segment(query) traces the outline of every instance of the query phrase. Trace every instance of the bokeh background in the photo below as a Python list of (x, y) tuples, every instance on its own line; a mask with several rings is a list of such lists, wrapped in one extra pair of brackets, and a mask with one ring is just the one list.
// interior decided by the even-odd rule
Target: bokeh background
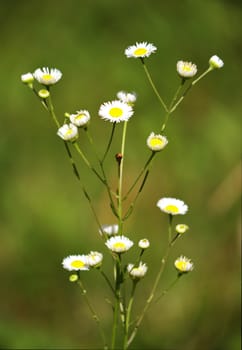
[[(236, 350), (240, 348), (240, 201), (241, 195), (240, 172), (241, 64), (241, 3), (237, 1), (200, 0), (166, 1), (149, 0), (115, 1), (110, 0), (14, 1), (1, 0), (1, 83), (0, 87), (1, 111), (0, 162), (1, 167), (0, 236), (0, 349), (66, 348), (70, 349), (100, 349), (101, 344), (96, 327), (76, 285), (68, 282), (68, 273), (61, 268), (61, 261), (66, 255), (97, 250), (106, 253), (90, 209), (72, 172), (61, 141), (57, 136), (54, 124), (33, 94), (19, 81), (22, 74), (43, 66), (58, 67), (63, 73), (63, 80), (53, 88), (53, 99), (60, 120), (65, 113), (84, 108), (89, 110), (92, 116), (91, 132), (98, 148), (101, 152), (110, 133), (110, 124), (99, 120), (96, 114), (101, 103), (113, 99), (119, 90), (136, 91), (138, 97), (134, 116), (129, 123), (125, 171), (125, 187), (133, 180), (149, 154), (144, 142), (151, 131), (158, 131), (163, 117), (163, 112), (147, 81), (139, 61), (126, 58), (123, 53), (126, 47), (138, 41), (147, 41), (155, 44), (159, 50), (146, 61), (165, 102), (170, 100), (179, 82), (175, 67), (178, 59), (189, 60), (196, 63), (200, 72), (207, 68), (209, 57), (216, 53), (225, 61), (224, 68), (211, 73), (192, 90), (171, 119), (166, 130), (170, 145), (155, 159), (150, 176), (132, 216), (125, 226), (125, 232), (135, 242), (144, 237), (151, 241), (151, 247), (144, 258), (149, 266), (149, 273), (138, 289), (135, 312), (139, 310), (148, 294), (165, 246), (167, 231), (167, 217), (156, 208), (156, 201), (163, 196), (180, 197), (190, 206), (189, 213), (184, 217), (176, 219), (175, 223), (185, 222), (192, 228), (174, 247), (162, 283), (164, 289), (175, 277), (173, 262), (181, 253), (194, 260), (195, 270), (180, 281), (157, 305), (150, 309), (133, 344), (134, 349)], [(88, 292), (96, 307), (106, 330), (110, 335), (111, 309), (104, 299), (110, 297), (108, 289), (98, 274), (93, 271), (83, 275)], [(102, 224), (115, 222), (108, 205), (104, 189), (85, 167), (81, 166), (82, 178), (88, 189)], [(110, 180), (116, 184), (116, 166), (113, 155), (120, 150), (118, 139), (106, 164)], [(110, 272), (110, 256), (105, 254), (104, 269)]]

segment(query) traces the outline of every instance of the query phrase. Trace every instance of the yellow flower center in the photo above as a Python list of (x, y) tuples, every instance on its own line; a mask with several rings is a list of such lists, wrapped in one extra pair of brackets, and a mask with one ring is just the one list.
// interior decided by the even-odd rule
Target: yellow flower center
[(142, 56), (146, 54), (147, 53), (147, 49), (145, 48), (138, 48), (134, 51), (134, 55), (137, 56)]
[(43, 79), (47, 81), (52, 79), (52, 75), (50, 74), (44, 74), (42, 77)]
[(126, 247), (124, 243), (122, 242), (118, 242), (114, 243), (113, 247), (116, 249), (125, 249)]
[(75, 260), (71, 262), (71, 266), (75, 268), (81, 268), (85, 266), (83, 265), (85, 265), (83, 261), (79, 260)]
[(112, 116), (110, 117), (116, 118), (121, 117), (123, 113), (123, 110), (122, 109), (117, 107), (114, 107), (110, 109), (109, 114)]
[(85, 118), (85, 114), (80, 114), (75, 117), (76, 120), (80, 120), (84, 118)]
[(65, 134), (66, 136), (67, 134), (67, 136), (72, 134), (73, 132), (73, 130), (72, 129), (68, 129)]
[(183, 67), (183, 71), (190, 72), (192, 70), (192, 66), (189, 64), (184, 64)]
[(167, 205), (164, 209), (169, 212), (174, 213), (178, 213), (179, 211), (179, 209), (174, 205)]
[(188, 262), (182, 261), (178, 261), (176, 264), (177, 269), (179, 269), (181, 271), (186, 271), (187, 263)]
[(164, 142), (164, 141), (158, 138), (152, 138), (150, 141), (150, 146), (154, 147), (155, 146), (163, 146)]

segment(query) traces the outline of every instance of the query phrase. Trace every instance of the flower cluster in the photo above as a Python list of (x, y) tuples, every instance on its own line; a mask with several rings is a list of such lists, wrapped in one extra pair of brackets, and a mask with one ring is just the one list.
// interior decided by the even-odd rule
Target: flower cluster
[[(208, 61), (208, 69), (197, 77), (198, 69), (196, 64), (189, 61), (177, 60), (176, 71), (179, 77), (179, 85), (170, 103), (165, 103), (154, 83), (146, 65), (146, 59), (157, 51), (157, 47), (150, 43), (144, 41), (128, 46), (123, 53), (128, 58), (139, 58), (149, 82), (162, 108), (165, 112), (165, 117), (158, 132), (151, 131), (144, 145), (149, 156), (141, 170), (133, 181), (131, 177), (127, 183), (132, 183), (124, 194), (125, 185), (123, 168), (128, 121), (134, 114), (134, 106), (137, 100), (137, 96), (135, 92), (118, 91), (115, 98), (101, 104), (96, 114), (100, 119), (111, 123), (111, 135), (102, 156), (98, 155), (102, 150), (102, 142), (98, 142), (98, 150), (96, 150), (89, 128), (90, 123), (94, 120), (87, 109), (79, 108), (76, 112), (64, 114), (64, 121), (60, 122), (55, 113), (51, 98), (52, 86), (59, 82), (62, 77), (62, 73), (59, 69), (45, 67), (36, 69), (33, 73), (29, 72), (21, 75), (21, 81), (31, 89), (51, 116), (57, 128), (56, 135), (65, 141), (65, 148), (74, 172), (80, 183), (80, 187), (89, 203), (99, 229), (99, 236), (104, 242), (103, 247), (112, 259), (114, 272), (112, 280), (105, 274), (103, 260), (103, 253), (93, 250), (86, 254), (69, 255), (62, 260), (62, 268), (75, 273), (68, 276), (71, 282), (77, 282), (85, 296), (87, 291), (83, 286), (80, 272), (94, 269), (103, 276), (114, 296), (113, 306), (114, 314), (114, 321), (112, 337), (112, 348), (115, 348), (116, 334), (119, 319), (122, 320), (124, 339), (123, 348), (127, 349), (134, 338), (144, 315), (155, 294), (170, 253), (171, 247), (190, 229), (186, 223), (179, 223), (173, 228), (174, 221), (178, 215), (185, 215), (188, 211), (188, 205), (182, 200), (171, 197), (161, 197), (155, 205), (168, 217), (167, 247), (155, 280), (140, 316), (136, 321), (131, 321), (131, 312), (136, 286), (147, 273), (148, 267), (143, 258), (151, 242), (146, 238), (139, 239), (138, 243), (133, 251), (137, 256), (133, 263), (125, 263), (126, 254), (135, 246), (134, 241), (124, 234), (125, 222), (133, 212), (136, 202), (142, 191), (150, 173), (152, 161), (168, 145), (168, 138), (163, 134), (170, 117), (181, 103), (193, 86), (210, 72), (223, 67), (224, 63), (217, 55), (213, 55)], [(108, 197), (111, 210), (115, 218), (116, 223), (102, 225), (91, 199), (82, 181), (75, 158), (72, 154), (72, 150), (76, 151), (90, 171), (94, 173), (104, 188)], [(116, 159), (117, 175), (117, 183), (114, 188), (107, 175), (107, 170), (104, 163), (106, 157), (112, 150), (113, 140), (116, 135), (115, 130), (123, 123), (123, 129), (120, 148), (112, 159)], [(182, 255), (173, 262), (177, 272), (176, 279), (194, 269), (194, 263), (186, 256)], [(78, 133), (83, 133), (92, 147), (90, 147), (97, 160), (96, 164), (89, 160), (82, 148), (81, 138)], [(129, 301), (123, 293), (123, 285), (129, 279), (131, 293)], [(87, 303), (95, 320), (99, 321), (89, 301)], [(35, 89), (41, 83), (41, 88)], [(127, 205), (123, 203), (127, 199)]]
[(64, 269), (71, 271), (80, 271), (89, 270), (91, 266), (92, 267), (100, 267), (102, 263), (103, 257), (102, 253), (96, 252), (91, 251), (89, 254), (85, 255), (84, 254), (80, 255), (71, 255), (63, 259), (62, 264)]

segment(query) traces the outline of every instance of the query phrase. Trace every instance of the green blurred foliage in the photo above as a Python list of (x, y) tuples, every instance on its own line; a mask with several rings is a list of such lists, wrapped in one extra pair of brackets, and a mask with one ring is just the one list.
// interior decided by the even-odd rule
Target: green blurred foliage
[[(183, 199), (190, 207), (188, 215), (182, 219), (192, 228), (175, 246), (162, 282), (165, 288), (174, 277), (173, 260), (182, 253), (191, 257), (195, 264), (194, 272), (185, 277), (159, 304), (150, 309), (132, 347), (136, 349), (236, 350), (240, 348), (240, 140), (241, 92), (241, 5), (239, 1), (200, 0), (168, 1), (145, 0), (119, 1), (104, 0), (24, 1), (7, 1), (1, 0), (1, 119), (2, 131), (0, 141), (1, 191), (0, 230), (1, 234), (0, 255), (1, 286), (0, 297), (0, 348), (46, 348), (99, 349), (100, 343), (96, 328), (76, 286), (68, 282), (68, 275), (61, 267), (62, 258), (73, 253), (85, 253), (91, 250), (105, 251), (100, 239), (89, 207), (73, 175), (61, 142), (56, 136), (54, 124), (33, 95), (20, 81), (20, 75), (42, 66), (57, 67), (63, 72), (63, 80), (53, 88), (53, 96), (58, 116), (84, 108), (90, 111), (93, 121), (90, 128), (98, 147), (103, 148), (110, 131), (110, 125), (97, 119), (97, 111), (102, 102), (113, 99), (119, 90), (136, 91), (138, 95), (134, 116), (129, 124), (125, 170), (127, 186), (136, 175), (147, 157), (145, 141), (150, 132), (159, 129), (163, 113), (147, 81), (139, 61), (126, 58), (123, 54), (125, 48), (137, 41), (153, 42), (159, 50), (146, 61), (165, 102), (170, 100), (179, 82), (175, 69), (177, 59), (191, 60), (196, 63), (200, 72), (206, 69), (209, 57), (216, 53), (225, 61), (225, 68), (211, 73), (192, 90), (169, 122), (166, 134), (169, 139), (169, 147), (155, 160), (150, 177), (134, 212), (125, 227), (127, 233), (135, 242), (144, 237), (150, 238), (151, 246), (145, 258), (149, 267), (149, 273), (138, 290), (135, 310), (138, 311), (148, 294), (165, 244), (167, 226), (166, 217), (154, 206), (160, 197), (171, 196)], [(109, 293), (103, 281), (94, 271), (83, 276), (90, 294), (103, 320), (106, 331), (110, 332), (111, 310), (104, 300)], [(98, 214), (104, 224), (113, 222), (104, 189), (84, 167), (81, 174), (94, 201)], [(114, 183), (116, 167), (114, 158), (110, 157), (107, 164), (108, 173)], [(119, 151), (119, 140), (113, 149), (113, 154)], [(103, 268), (110, 270), (108, 257)]]

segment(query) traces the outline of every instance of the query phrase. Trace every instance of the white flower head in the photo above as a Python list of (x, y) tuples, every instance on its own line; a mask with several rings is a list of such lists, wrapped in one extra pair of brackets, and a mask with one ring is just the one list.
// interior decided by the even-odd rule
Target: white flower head
[(216, 55), (213, 55), (209, 60), (209, 64), (212, 69), (219, 69), (223, 67), (224, 66), (224, 62)]
[(150, 244), (149, 240), (145, 238), (146, 239), (142, 239), (138, 242), (138, 246), (142, 249), (147, 249), (150, 245)]
[(177, 71), (179, 75), (183, 78), (190, 78), (196, 75), (197, 71), (197, 66), (191, 62), (188, 62), (180, 60), (180, 61), (177, 62)]
[(148, 269), (147, 265), (144, 263), (140, 262), (138, 267), (134, 267), (136, 266), (133, 264), (128, 264), (127, 269), (128, 272), (131, 278), (136, 280), (144, 277)]
[(101, 265), (103, 258), (103, 254), (95, 251), (91, 251), (87, 256), (88, 264), (91, 267), (97, 267), (101, 266)]
[(106, 102), (101, 105), (98, 113), (101, 118), (108, 121), (116, 123), (123, 121), (128, 121), (129, 119), (133, 114), (134, 113), (132, 107), (126, 103), (119, 100), (115, 100), (110, 102)]
[(175, 229), (177, 233), (182, 234), (186, 232), (188, 229), (189, 231), (189, 226), (185, 224), (180, 224), (176, 225)]
[(162, 211), (168, 214), (175, 215), (181, 214), (182, 215), (186, 214), (186, 213), (188, 210), (188, 206), (181, 200), (173, 198), (161, 198), (157, 203), (157, 207), (159, 207), (161, 211)]
[(137, 97), (136, 93), (132, 92), (133, 93), (128, 93), (123, 91), (119, 91), (117, 94), (117, 96), (119, 100), (128, 104), (133, 105), (136, 101)]
[(71, 255), (63, 259), (62, 264), (64, 269), (71, 271), (76, 271), (89, 270), (89, 264), (88, 259), (86, 255)]
[(166, 137), (159, 134), (155, 135), (154, 132), (152, 132), (147, 139), (147, 145), (152, 151), (157, 152), (162, 150), (168, 143), (168, 141)]
[(180, 256), (179, 258), (175, 260), (174, 264), (179, 273), (186, 273), (193, 270), (194, 266), (190, 259), (184, 256)]
[(82, 110), (78, 111), (74, 114), (70, 114), (69, 116), (71, 123), (77, 126), (78, 127), (85, 127), (88, 123), (90, 119), (90, 115), (88, 111), (86, 110)]
[(69, 123), (71, 124), (65, 124), (61, 127), (58, 129), (57, 134), (60, 137), (64, 140), (67, 141), (75, 141), (78, 137), (78, 129), (76, 125)]
[(21, 77), (21, 81), (26, 84), (30, 84), (34, 81), (34, 77), (32, 73), (25, 73), (27, 74), (22, 74)]
[(100, 234), (103, 235), (103, 233), (107, 235), (108, 236), (117, 235), (119, 230), (119, 228), (118, 224), (114, 224), (112, 225), (102, 225), (100, 230), (99, 231)]
[(133, 57), (134, 58), (143, 58), (148, 57), (158, 49), (153, 45), (153, 44), (145, 42), (139, 42), (141, 43), (136, 42), (136, 44), (128, 47), (128, 48), (125, 49), (125, 55), (129, 58)]
[(33, 74), (34, 78), (40, 83), (44, 85), (51, 85), (55, 84), (61, 79), (62, 75), (61, 71), (55, 68), (42, 67), (44, 68), (41, 69), (41, 68), (36, 69), (34, 73)]
[(117, 235), (119, 236), (114, 236), (108, 239), (105, 243), (105, 244), (112, 252), (119, 253), (123, 253), (127, 251), (133, 246), (133, 242), (126, 237), (122, 235), (123, 236)]

